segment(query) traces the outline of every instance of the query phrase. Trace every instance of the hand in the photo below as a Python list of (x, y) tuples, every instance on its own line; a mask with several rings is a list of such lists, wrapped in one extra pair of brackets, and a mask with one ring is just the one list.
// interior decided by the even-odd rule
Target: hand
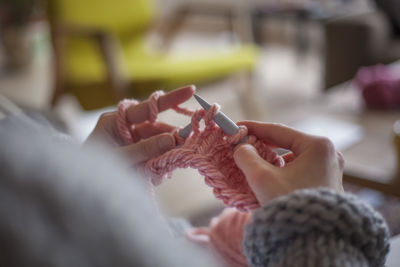
[[(102, 142), (117, 148), (117, 152), (127, 157), (133, 164), (137, 164), (162, 154), (175, 147), (175, 140), (171, 133), (176, 127), (165, 123), (160, 122), (150, 123), (146, 121), (149, 119), (149, 101), (147, 100), (129, 108), (127, 111), (127, 118), (129, 122), (136, 125), (135, 130), (133, 133), (134, 144), (123, 146), (123, 141), (119, 133), (117, 125), (117, 112), (109, 112), (101, 115), (94, 129), (87, 139), (85, 144), (89, 144), (95, 142)], [(159, 105), (158, 109), (161, 112), (188, 100), (194, 94), (195, 86), (188, 86), (170, 92), (160, 97), (158, 101)]]
[(338, 191), (343, 192), (342, 178), (343, 174), (344, 161), (341, 153), (336, 151), (331, 141), (324, 137), (310, 135), (303, 133), (282, 125), (249, 121), (239, 122), (238, 125), (245, 125), (248, 129), (249, 134), (253, 135), (261, 139), (272, 143), (278, 146), (292, 151), (293, 160), (288, 163), (282, 168), (276, 167), (269, 163), (259, 156), (254, 147), (249, 144), (244, 144), (237, 147), (234, 153), (234, 159), (236, 163), (245, 175), (248, 183), (261, 205), (265, 205), (271, 200), (275, 198), (292, 192), (298, 189), (318, 187), (328, 187)]

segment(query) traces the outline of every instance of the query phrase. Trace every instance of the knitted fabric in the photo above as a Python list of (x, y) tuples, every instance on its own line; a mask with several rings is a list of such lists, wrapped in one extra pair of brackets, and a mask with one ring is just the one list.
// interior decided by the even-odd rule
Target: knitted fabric
[[(160, 184), (165, 177), (170, 177), (173, 171), (179, 168), (186, 168), (190, 167), (198, 170), (200, 174), (205, 177), (205, 183), (213, 188), (213, 192), (215, 197), (223, 201), (227, 206), (234, 207), (241, 211), (250, 211), (260, 206), (248, 184), (242, 171), (238, 168), (233, 159), (233, 154), (236, 144), (247, 135), (247, 128), (242, 126), (236, 135), (228, 136), (214, 123), (213, 118), (219, 111), (219, 106), (215, 104), (206, 112), (203, 108), (193, 112), (184, 108), (176, 107), (172, 108), (177, 112), (183, 114), (192, 116), (191, 121), (193, 132), (188, 138), (182, 139), (178, 134), (178, 128), (174, 134), (177, 142), (180, 146), (146, 162), (143, 167), (144, 172), (154, 185)], [(123, 100), (119, 105), (118, 110), (118, 127), (121, 136), (126, 144), (131, 144), (133, 140), (134, 125), (130, 125), (127, 121), (126, 112), (130, 105), (136, 105), (136, 101)], [(254, 136), (249, 136), (248, 143), (254, 146), (262, 158), (278, 167), (282, 167), (285, 161), (273, 151), (270, 145)], [(163, 93), (159, 91), (151, 94), (149, 107), (150, 115), (149, 122), (155, 122), (158, 114), (158, 98)], [(199, 117), (203, 120), (205, 125), (203, 129), (200, 128)]]
[(306, 266), (310, 267), (347, 266), (383, 266), (389, 249), (389, 235), (387, 227), (382, 217), (369, 206), (350, 194), (339, 194), (329, 189), (321, 189), (317, 190), (300, 190), (272, 201), (270, 204), (254, 212), (252, 222), (246, 226), (244, 247), (246, 255), (251, 266)]

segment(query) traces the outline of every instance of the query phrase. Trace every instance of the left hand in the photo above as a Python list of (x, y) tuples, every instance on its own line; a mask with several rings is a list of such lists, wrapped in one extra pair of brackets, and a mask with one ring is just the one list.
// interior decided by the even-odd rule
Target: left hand
[[(127, 109), (127, 116), (128, 122), (135, 125), (135, 129), (133, 132), (134, 143), (130, 145), (125, 145), (119, 133), (117, 125), (117, 112), (109, 112), (101, 115), (94, 129), (85, 142), (85, 144), (96, 142), (102, 142), (116, 148), (117, 152), (129, 158), (130, 162), (134, 164), (138, 164), (145, 161), (162, 154), (176, 146), (175, 139), (171, 133), (177, 127), (161, 122), (149, 123), (149, 101), (147, 100)], [(195, 86), (187, 86), (182, 88), (172, 91), (160, 97), (158, 101), (158, 109), (161, 112), (180, 104), (186, 101), (195, 93)]]

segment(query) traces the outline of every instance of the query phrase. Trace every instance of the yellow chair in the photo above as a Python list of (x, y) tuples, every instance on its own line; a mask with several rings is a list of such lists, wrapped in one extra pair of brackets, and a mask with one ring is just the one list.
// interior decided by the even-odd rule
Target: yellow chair
[(254, 65), (257, 52), (254, 46), (242, 46), (222, 53), (193, 51), (193, 53), (180, 55), (172, 55), (159, 51), (153, 51), (146, 45), (145, 38), (155, 14), (154, 6), (150, 0), (49, 0), (47, 4), (56, 64), (56, 85), (52, 102), (53, 106), (62, 94), (71, 93), (76, 96), (83, 108), (88, 109), (94, 109), (114, 104), (123, 97), (130, 96), (142, 96), (151, 90), (158, 88), (169, 89), (191, 83), (206, 82), (239, 70), (251, 69)]

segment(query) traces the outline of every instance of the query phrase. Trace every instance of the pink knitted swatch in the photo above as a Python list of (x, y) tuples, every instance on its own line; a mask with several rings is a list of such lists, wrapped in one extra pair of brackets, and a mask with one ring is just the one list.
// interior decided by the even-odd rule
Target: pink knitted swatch
[[(248, 184), (243, 173), (237, 166), (234, 161), (233, 156), (234, 149), (237, 143), (247, 135), (247, 128), (241, 126), (239, 132), (232, 136), (228, 136), (216, 125), (212, 119), (219, 112), (219, 106), (215, 103), (207, 112), (203, 109), (192, 112), (186, 109), (178, 107), (173, 108), (179, 113), (187, 115), (193, 115), (191, 121), (193, 130), (192, 134), (184, 140), (178, 134), (178, 128), (174, 134), (179, 146), (156, 158), (151, 159), (144, 164), (143, 169), (144, 172), (154, 185), (158, 185), (167, 177), (171, 177), (172, 172), (179, 168), (186, 168), (190, 167), (198, 170), (201, 175), (205, 177), (205, 183), (213, 188), (213, 192), (215, 197), (223, 201), (227, 206), (234, 207), (241, 211), (250, 211), (260, 206)], [(137, 102), (129, 102), (126, 99), (119, 104), (118, 111), (118, 128), (124, 141), (128, 144), (133, 143), (132, 132), (134, 129), (134, 125), (130, 125), (127, 121), (126, 112), (130, 105), (135, 105)], [(254, 146), (262, 158), (278, 167), (284, 166), (284, 160), (274, 152), (266, 142), (258, 139), (254, 136), (249, 136), (248, 143)], [(163, 93), (159, 91), (152, 94), (150, 98), (150, 123), (156, 120), (158, 112), (158, 98)], [(199, 117), (203, 119), (205, 126), (202, 130), (198, 119)]]

